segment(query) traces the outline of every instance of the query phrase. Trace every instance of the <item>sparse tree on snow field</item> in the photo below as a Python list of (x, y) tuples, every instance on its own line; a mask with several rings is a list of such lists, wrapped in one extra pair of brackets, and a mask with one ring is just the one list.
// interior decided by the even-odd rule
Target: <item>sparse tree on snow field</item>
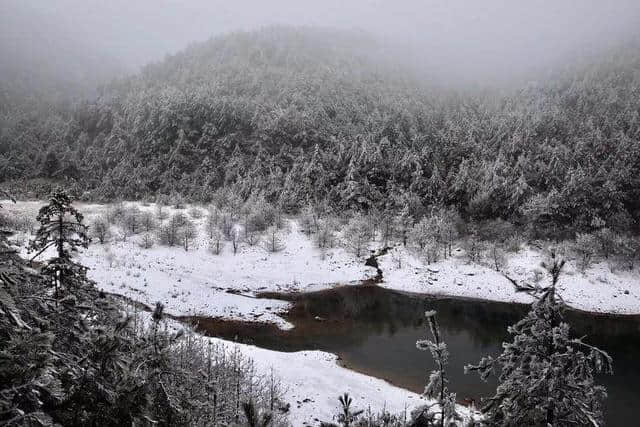
[(203, 214), (203, 213), (200, 208), (196, 207), (197, 206), (192, 206), (188, 211), (188, 215), (193, 219), (198, 219), (202, 218)]
[(155, 212), (156, 218), (157, 218), (159, 222), (163, 222), (164, 220), (168, 218), (169, 215), (165, 207), (164, 203), (160, 202), (156, 202)]
[(258, 244), (260, 242), (261, 238), (261, 234), (250, 226), (250, 229), (247, 231), (245, 228), (245, 236), (244, 241), (250, 246), (254, 246)]
[(440, 212), (442, 219), (442, 226), (441, 230), (444, 244), (445, 244), (445, 258), (448, 251), (448, 256), (452, 256), (452, 247), (455, 240), (458, 236), (458, 230), (457, 226), (462, 221), (458, 212), (454, 209), (448, 209)]
[(110, 227), (107, 219), (101, 216), (93, 218), (90, 229), (92, 233), (93, 237), (97, 238), (100, 244), (104, 244), (109, 238), (111, 234), (110, 231)]
[(598, 230), (593, 234), (598, 243), (599, 249), (600, 252), (605, 259), (609, 259), (609, 257), (615, 254), (617, 248), (616, 245), (617, 237), (614, 231), (607, 227), (603, 227)]
[(578, 233), (573, 246), (573, 250), (578, 259), (578, 266), (581, 271), (584, 272), (591, 266), (598, 250), (598, 240), (592, 234), (584, 233)]
[(394, 221), (394, 229), (398, 237), (399, 241), (406, 247), (409, 240), (409, 235), (414, 223), (414, 219), (409, 213), (409, 209), (405, 206), (401, 211)]
[(399, 248), (398, 247), (394, 247), (391, 251), (391, 256), (393, 261), (396, 265), (398, 269), (402, 269), (403, 260), (403, 256)]
[(456, 394), (449, 391), (447, 384), (446, 371), (448, 364), (449, 352), (446, 344), (442, 341), (437, 320), (435, 311), (427, 311), (425, 315), (427, 319), (432, 337), (432, 340), (429, 339), (417, 340), (416, 345), (419, 350), (430, 351), (433, 358), (436, 364), (436, 369), (431, 372), (424, 393), (425, 398), (437, 400), (439, 416), (436, 418), (431, 410), (431, 405), (424, 406), (412, 414), (414, 421), (426, 421), (426, 425), (438, 425), (442, 427), (456, 421), (460, 418), (456, 411)]
[(266, 250), (273, 253), (278, 252), (282, 250), (286, 247), (282, 233), (274, 226), (270, 226), (267, 230), (263, 239), (263, 245)]
[(385, 210), (381, 215), (381, 223), (380, 227), (381, 235), (382, 242), (384, 246), (389, 246), (394, 237), (396, 233), (395, 227), (396, 223), (395, 218), (395, 213), (390, 210)]
[(640, 241), (637, 237), (625, 236), (618, 236), (617, 240), (616, 245), (620, 253), (620, 257), (623, 268), (630, 270), (633, 270), (636, 262), (640, 259)]
[(234, 230), (234, 224), (231, 213), (226, 211), (221, 214), (219, 227), (223, 235), (226, 240), (231, 241), (233, 237), (232, 235)]
[(224, 244), (223, 239), (222, 233), (218, 230), (216, 229), (213, 233), (210, 239), (209, 248), (210, 252), (218, 256), (221, 252)]
[(52, 195), (48, 204), (42, 207), (38, 213), (37, 220), (41, 224), (34, 238), (30, 243), (28, 252), (36, 252), (32, 260), (49, 248), (55, 248), (56, 256), (46, 262), (43, 272), (52, 278), (54, 284), (56, 299), (60, 288), (68, 285), (84, 276), (86, 269), (73, 261), (72, 256), (80, 248), (87, 248), (91, 240), (87, 234), (87, 228), (83, 223), (84, 216), (72, 206), (72, 200), (63, 189), (57, 188)]
[(421, 251), (424, 251), (426, 247), (430, 244), (435, 243), (433, 237), (433, 231), (429, 220), (427, 217), (423, 217), (420, 221), (415, 224), (411, 230), (411, 240), (414, 246)]
[(170, 246), (174, 246), (181, 241), (180, 231), (187, 219), (182, 213), (177, 213), (172, 215), (165, 225), (161, 226), (159, 230), (159, 241), (164, 245)]
[(360, 215), (356, 215), (349, 220), (343, 231), (343, 242), (346, 247), (359, 258), (363, 255), (367, 248), (367, 245), (370, 240), (370, 230), (368, 224)]
[(212, 206), (209, 209), (206, 219), (205, 225), (209, 238), (212, 239), (219, 229), (219, 222), (221, 215), (219, 210), (216, 207)]
[(111, 224), (116, 224), (121, 223), (124, 218), (125, 213), (126, 209), (123, 202), (120, 201), (115, 203), (107, 209), (106, 213), (106, 217), (107, 221)]
[(612, 359), (605, 352), (584, 342), (582, 338), (571, 338), (569, 325), (564, 318), (564, 303), (555, 290), (564, 264), (552, 254), (551, 262), (544, 265), (550, 276), (551, 284), (545, 288), (523, 287), (519, 289), (532, 293), (537, 298), (526, 317), (507, 329), (514, 339), (503, 345), (503, 353), (496, 358), (486, 356), (476, 365), (466, 366), (465, 371), (477, 371), (484, 380), (494, 373), (499, 374), (499, 383), (495, 395), (486, 401), (482, 409), (488, 425), (603, 425), (603, 401), (606, 396), (605, 388), (596, 384), (595, 376), (600, 373), (612, 373)]
[(493, 242), (490, 247), (489, 252), (491, 259), (491, 266), (497, 271), (502, 271), (507, 265), (507, 258), (506, 253), (501, 243), (497, 242)]
[(234, 255), (236, 254), (240, 247), (240, 241), (241, 239), (240, 232), (237, 227), (232, 227), (231, 231), (230, 232), (230, 241), (232, 245)]
[(197, 236), (197, 230), (193, 222), (185, 217), (183, 222), (179, 229), (179, 237), (186, 252), (189, 250), (190, 244)]
[(140, 224), (141, 228), (144, 232), (149, 233), (155, 230), (157, 226), (156, 220), (151, 212), (147, 211), (143, 211), (140, 215)]
[(140, 242), (140, 247), (144, 249), (149, 249), (153, 246), (154, 242), (154, 238), (152, 234), (146, 232), (142, 234)]
[(338, 226), (334, 220), (330, 218), (326, 218), (321, 220), (319, 224), (319, 230), (315, 237), (316, 244), (319, 248), (324, 249), (333, 247), (335, 244), (335, 234)]
[(129, 233), (134, 235), (138, 233), (141, 227), (141, 223), (140, 219), (141, 213), (140, 209), (136, 206), (131, 206), (125, 210), (122, 225)]

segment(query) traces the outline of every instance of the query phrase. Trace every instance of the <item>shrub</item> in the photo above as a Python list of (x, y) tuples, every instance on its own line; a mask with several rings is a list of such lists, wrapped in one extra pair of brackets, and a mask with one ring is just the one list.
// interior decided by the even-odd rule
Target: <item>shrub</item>
[(485, 243), (478, 239), (476, 236), (473, 235), (466, 238), (463, 245), (468, 262), (478, 263), (482, 260), (486, 247)]
[(140, 225), (142, 229), (143, 230), (148, 233), (156, 229), (157, 225), (156, 219), (155, 219), (153, 214), (151, 212), (147, 211), (143, 211), (140, 215)]
[(92, 236), (96, 238), (101, 243), (99, 244), (103, 244), (108, 240), (110, 236), (110, 227), (108, 222), (106, 218), (102, 216), (97, 216), (99, 217), (94, 218), (90, 226), (90, 230), (92, 234)]
[(141, 248), (146, 249), (150, 249), (153, 245), (155, 241), (153, 235), (150, 233), (144, 233), (141, 237), (140, 244), (139, 244)]
[(195, 206), (194, 206), (190, 208), (189, 209), (187, 213), (193, 219), (199, 219), (203, 217), (203, 213), (202, 210)]
[(219, 255), (222, 251), (222, 250), (224, 243), (222, 239), (222, 234), (219, 230), (215, 230), (211, 236), (211, 238), (209, 244), (209, 250), (212, 254), (217, 255)]
[(573, 251), (578, 259), (577, 260), (580, 271), (584, 272), (592, 265), (594, 258), (598, 250), (599, 245), (598, 241), (594, 235), (586, 233), (577, 233), (573, 247)]
[(272, 226), (267, 229), (264, 239), (263, 237), (263, 247), (269, 252), (273, 253), (278, 252), (282, 250), (286, 247), (282, 233), (274, 226)]

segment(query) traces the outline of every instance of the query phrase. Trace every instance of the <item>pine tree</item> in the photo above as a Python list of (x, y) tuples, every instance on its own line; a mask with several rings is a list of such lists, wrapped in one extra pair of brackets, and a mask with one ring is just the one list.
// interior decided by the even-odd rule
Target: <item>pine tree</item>
[(84, 276), (86, 268), (72, 260), (72, 256), (80, 247), (87, 248), (91, 240), (87, 234), (87, 228), (83, 223), (83, 215), (72, 206), (72, 198), (61, 188), (57, 188), (53, 193), (48, 204), (42, 207), (38, 213), (37, 220), (41, 224), (29, 246), (29, 252), (37, 251), (32, 260), (50, 248), (55, 248), (56, 256), (46, 262), (43, 272), (51, 278), (54, 284), (56, 299), (58, 298), (58, 290), (63, 287)]
[(485, 402), (483, 409), (486, 421), (491, 425), (513, 426), (518, 425), (586, 425), (597, 426), (603, 423), (602, 401), (606, 396), (605, 388), (595, 383), (595, 373), (612, 373), (612, 359), (607, 353), (583, 342), (581, 338), (570, 338), (570, 328), (563, 315), (563, 301), (555, 290), (564, 264), (552, 254), (551, 261), (544, 265), (551, 277), (551, 286), (541, 289), (520, 286), (519, 290), (531, 291), (537, 299), (524, 319), (507, 329), (514, 340), (503, 344), (504, 352), (496, 358), (486, 356), (476, 365), (466, 366), (465, 371), (477, 371), (483, 380), (496, 371), (500, 371), (496, 394)]
[[(417, 341), (416, 345), (419, 350), (430, 351), (436, 364), (436, 369), (431, 372), (429, 376), (429, 380), (425, 388), (424, 395), (430, 399), (435, 399), (439, 407), (440, 413), (438, 419), (438, 423), (441, 427), (458, 418), (456, 411), (456, 394), (449, 391), (447, 386), (448, 382), (446, 378), (446, 370), (449, 354), (446, 343), (442, 342), (435, 311), (427, 311), (425, 314), (433, 340), (426, 339)], [(433, 418), (430, 413), (431, 406), (426, 406), (421, 410), (422, 412), (413, 415), (415, 419), (429, 420)]]

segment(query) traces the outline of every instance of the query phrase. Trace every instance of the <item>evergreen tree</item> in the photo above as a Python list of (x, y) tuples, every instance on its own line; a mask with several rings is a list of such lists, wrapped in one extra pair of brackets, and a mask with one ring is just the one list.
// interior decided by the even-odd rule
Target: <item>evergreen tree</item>
[(87, 228), (83, 223), (84, 216), (72, 206), (72, 198), (61, 188), (57, 188), (53, 193), (48, 204), (42, 207), (38, 213), (37, 220), (41, 224), (29, 246), (29, 252), (37, 251), (32, 260), (50, 248), (55, 248), (56, 255), (46, 262), (43, 272), (51, 278), (54, 285), (56, 298), (58, 298), (58, 291), (62, 286), (66, 286), (84, 276), (86, 268), (72, 260), (72, 256), (80, 248), (87, 248), (91, 240), (87, 234)]
[(598, 426), (602, 424), (603, 416), (602, 402), (606, 396), (606, 389), (595, 382), (595, 374), (612, 372), (612, 359), (606, 352), (585, 343), (581, 338), (570, 338), (570, 328), (563, 315), (564, 304), (556, 289), (564, 263), (552, 254), (551, 261), (544, 265), (551, 277), (551, 285), (542, 289), (524, 287), (518, 288), (533, 293), (537, 298), (526, 317), (507, 329), (514, 339), (510, 342), (503, 344), (504, 352), (496, 358), (486, 356), (476, 365), (466, 366), (465, 371), (477, 371), (484, 380), (494, 372), (499, 371), (499, 383), (495, 395), (486, 401), (483, 410), (487, 424), (504, 426), (537, 425), (553, 426), (582, 425)]
[[(425, 314), (433, 340), (426, 339), (417, 341), (416, 345), (419, 350), (430, 351), (436, 364), (436, 369), (431, 372), (429, 376), (429, 380), (425, 388), (424, 395), (430, 399), (435, 399), (439, 408), (439, 416), (437, 419), (437, 425), (441, 426), (449, 425), (449, 422), (454, 421), (458, 418), (456, 411), (456, 394), (449, 391), (447, 386), (448, 382), (446, 378), (446, 367), (448, 364), (449, 353), (446, 344), (441, 339), (435, 311), (427, 311)], [(430, 413), (431, 406), (426, 406), (416, 413), (412, 414), (415, 421), (419, 423), (419, 420), (427, 421), (433, 418)]]

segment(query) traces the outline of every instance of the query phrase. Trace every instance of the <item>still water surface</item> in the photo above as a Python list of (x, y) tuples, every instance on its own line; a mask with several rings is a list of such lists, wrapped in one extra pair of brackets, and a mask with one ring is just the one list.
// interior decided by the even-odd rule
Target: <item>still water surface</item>
[[(435, 367), (429, 353), (415, 349), (415, 341), (427, 336), (424, 314), (425, 309), (437, 310), (442, 335), (451, 353), (448, 374), (452, 388), (460, 401), (490, 396), (495, 389), (495, 378), (485, 383), (475, 374), (464, 375), (463, 365), (478, 362), (483, 355), (498, 355), (501, 350), (501, 343), (508, 338), (507, 327), (523, 317), (527, 310), (525, 306), (501, 303), (410, 295), (373, 286), (351, 286), (311, 293), (295, 295), (278, 295), (295, 303), (287, 318), (297, 327), (290, 331), (282, 331), (270, 325), (209, 319), (192, 319), (198, 322), (200, 330), (207, 334), (254, 344), (266, 348), (281, 351), (320, 350), (336, 353), (347, 367), (388, 381), (396, 385), (418, 392), (423, 391), (428, 371)], [(611, 317), (570, 311), (566, 314), (575, 336), (587, 335), (586, 341), (608, 351), (614, 360), (614, 376), (601, 376), (600, 381), (606, 386), (609, 394), (606, 405), (606, 420), (608, 426), (630, 426), (637, 418), (637, 406), (640, 398), (640, 316)]]

